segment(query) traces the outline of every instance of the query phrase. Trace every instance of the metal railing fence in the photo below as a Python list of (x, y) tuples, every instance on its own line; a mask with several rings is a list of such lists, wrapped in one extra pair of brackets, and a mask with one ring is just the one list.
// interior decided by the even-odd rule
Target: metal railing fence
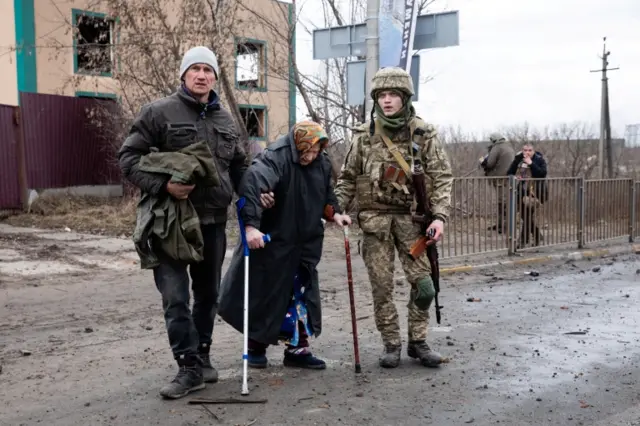
[(574, 245), (579, 249), (595, 242), (626, 238), (631, 242), (640, 237), (640, 183), (627, 179), (586, 180), (582, 178), (519, 179), (512, 176), (499, 178), (455, 178), (452, 194), (452, 208), (443, 239), (439, 245), (440, 255), (444, 258), (449, 258), (505, 251), (510, 254), (547, 246)]

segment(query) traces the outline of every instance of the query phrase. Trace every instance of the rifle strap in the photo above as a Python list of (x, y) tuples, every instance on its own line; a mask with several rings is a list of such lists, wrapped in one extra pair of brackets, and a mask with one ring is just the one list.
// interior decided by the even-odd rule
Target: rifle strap
[(375, 130), (377, 134), (381, 137), (388, 149), (405, 172), (408, 178), (410, 178), (412, 174), (411, 168), (402, 155), (399, 151), (396, 145), (390, 140), (388, 136), (383, 133), (382, 127), (379, 121), (375, 119)]

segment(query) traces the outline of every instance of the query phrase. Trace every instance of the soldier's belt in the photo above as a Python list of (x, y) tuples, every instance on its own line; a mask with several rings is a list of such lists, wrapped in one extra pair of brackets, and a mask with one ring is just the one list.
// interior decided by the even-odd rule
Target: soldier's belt
[(379, 203), (374, 202), (370, 204), (364, 205), (358, 204), (358, 212), (367, 211), (376, 211), (388, 213), (393, 214), (402, 214), (409, 215), (411, 214), (410, 209), (406, 207), (396, 206)]

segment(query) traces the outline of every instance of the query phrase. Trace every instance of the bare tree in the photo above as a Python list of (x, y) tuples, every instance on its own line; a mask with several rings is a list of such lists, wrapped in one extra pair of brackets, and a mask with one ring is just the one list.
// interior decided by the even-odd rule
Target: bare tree
[[(348, 5), (339, 3), (335, 0), (321, 0), (322, 19), (314, 21), (313, 25), (301, 21), (294, 15), (293, 24), (287, 28), (274, 25), (273, 20), (261, 13), (255, 3), (250, 0), (236, 0), (239, 6), (239, 10), (246, 11), (252, 19), (252, 25), (262, 25), (263, 30), (270, 33), (273, 40), (280, 40), (289, 47), (292, 60), (292, 77), (296, 88), (303, 100), (309, 119), (323, 124), (331, 139), (329, 151), (333, 166), (334, 177), (336, 177), (349, 144), (352, 128), (362, 121), (362, 106), (349, 106), (347, 99), (347, 84), (346, 73), (348, 58), (336, 58), (324, 61), (320, 70), (316, 73), (308, 74), (301, 72), (295, 58), (295, 48), (294, 31), (304, 31), (309, 34), (316, 28), (348, 25), (365, 22), (366, 14), (366, 0), (352, 0)], [(289, 71), (281, 67), (269, 66), (270, 77), (289, 80)], [(421, 0), (419, 4), (419, 14), (423, 13), (436, 0)], [(283, 7), (281, 14), (289, 13)], [(308, 4), (302, 4), (303, 9)]]
[(444, 145), (452, 167), (454, 176), (461, 177), (482, 176), (482, 171), (479, 167), (478, 159), (487, 153), (488, 144), (483, 142), (475, 135), (465, 131), (459, 126), (443, 126), (438, 129), (440, 140)]
[(597, 166), (598, 143), (594, 126), (581, 122), (576, 122), (572, 123), (564, 123), (554, 128), (546, 130), (546, 140), (541, 149), (545, 150), (550, 171), (556, 176), (577, 177), (581, 177), (590, 178)]
[[(550, 177), (577, 177), (592, 178), (597, 166), (598, 142), (595, 124), (577, 121), (547, 126), (543, 128), (533, 128), (528, 122), (505, 127), (499, 130), (518, 152), (525, 143), (530, 143), (545, 156), (548, 167), (548, 172)], [(439, 128), (440, 136), (450, 157), (455, 176), (462, 177), (483, 174), (478, 167), (480, 157), (486, 155), (489, 144), (487, 135), (480, 137), (464, 131), (459, 125)], [(640, 150), (626, 147), (621, 139), (614, 139), (614, 169), (617, 177), (635, 177)]]
[[(105, 79), (94, 78), (109, 73), (113, 87), (106, 89), (120, 95), (119, 114), (116, 118), (112, 110), (96, 112), (95, 116), (108, 117), (111, 122), (109, 127), (114, 134), (114, 140), (121, 141), (133, 118), (144, 104), (173, 93), (180, 85), (178, 72), (183, 54), (187, 49), (196, 45), (212, 46), (216, 54), (220, 68), (219, 79), (221, 101), (227, 105), (234, 118), (242, 139), (248, 141), (249, 135), (245, 126), (245, 120), (238, 106), (256, 94), (236, 90), (234, 77), (236, 52), (233, 40), (243, 22), (238, 17), (238, 3), (234, 0), (87, 0), (86, 9), (108, 12), (108, 19), (97, 19), (93, 16), (78, 16), (73, 22), (61, 11), (57, 17), (72, 43), (66, 43), (53, 36), (43, 38), (41, 47), (47, 49), (54, 63), (62, 63), (74, 47), (78, 51), (77, 62), (79, 72), (69, 77), (60, 89), (65, 90), (70, 86), (75, 90), (81, 87), (85, 90), (90, 83), (96, 92), (105, 91)], [(279, 48), (280, 53), (274, 60), (281, 61), (287, 54), (286, 48)]]

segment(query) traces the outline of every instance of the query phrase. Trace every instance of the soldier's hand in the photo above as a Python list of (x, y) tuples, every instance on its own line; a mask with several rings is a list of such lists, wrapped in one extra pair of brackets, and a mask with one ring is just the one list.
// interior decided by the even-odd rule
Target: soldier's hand
[(262, 193), (260, 196), (260, 200), (262, 208), (267, 209), (268, 209), (274, 206), (275, 202), (274, 194), (273, 192), (269, 192), (267, 193)]
[(443, 234), (444, 223), (441, 220), (437, 219), (435, 219), (428, 228), (426, 232), (426, 234), (434, 239), (434, 240), (439, 241), (441, 238)]
[(352, 221), (349, 215), (343, 214), (334, 214), (334, 222), (340, 226), (348, 226), (352, 224)]
[(190, 192), (194, 189), (195, 185), (185, 185), (178, 183), (168, 182), (166, 186), (167, 192), (177, 199), (182, 200), (187, 199)]

